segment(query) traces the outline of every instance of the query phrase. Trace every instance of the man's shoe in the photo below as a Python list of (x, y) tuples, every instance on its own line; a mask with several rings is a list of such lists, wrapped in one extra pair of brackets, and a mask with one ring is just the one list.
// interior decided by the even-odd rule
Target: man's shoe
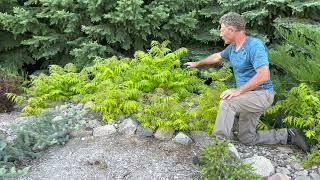
[(199, 157), (196, 155), (195, 154), (192, 158), (192, 164), (195, 165), (199, 165), (200, 163)]
[(291, 129), (287, 129), (288, 133), (288, 143), (291, 144), (295, 145), (302, 149), (303, 151), (308, 152), (310, 151), (310, 145), (306, 140), (306, 138), (303, 132), (300, 130), (296, 128), (289, 128)]

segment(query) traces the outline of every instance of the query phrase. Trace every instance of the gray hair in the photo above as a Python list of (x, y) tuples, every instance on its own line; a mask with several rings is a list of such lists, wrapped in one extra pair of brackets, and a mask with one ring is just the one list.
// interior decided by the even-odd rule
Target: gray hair
[(246, 23), (244, 19), (240, 14), (234, 12), (230, 12), (226, 14), (225, 14), (220, 18), (219, 23), (222, 24), (227, 25), (225, 26), (230, 26), (234, 27), (238, 30), (241, 31), (245, 31), (245, 29)]

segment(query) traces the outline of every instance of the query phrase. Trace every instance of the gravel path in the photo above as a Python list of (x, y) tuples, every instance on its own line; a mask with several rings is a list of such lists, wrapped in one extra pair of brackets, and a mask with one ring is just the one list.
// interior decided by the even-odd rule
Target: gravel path
[(68, 143), (62, 146), (55, 146), (46, 151), (44, 156), (32, 162), (30, 174), (24, 179), (200, 179), (200, 173), (193, 168), (190, 160), (191, 156), (190, 146), (178, 145), (172, 142), (160, 142), (149, 139), (143, 139), (135, 137), (128, 138), (118, 135), (110, 137), (91, 137), (71, 139)]
[[(134, 136), (129, 138), (115, 133), (115, 135), (107, 137), (95, 137), (91, 136), (80, 138), (72, 138), (64, 145), (59, 145), (53, 146), (46, 150), (40, 158), (25, 163), (31, 168), (27, 176), (22, 179), (26, 180), (51, 179), (133, 179), (179, 179), (183, 180), (200, 179), (200, 173), (191, 163), (191, 159), (192, 155), (191, 146), (180, 145), (170, 141), (164, 142), (156, 140), (152, 138), (143, 138)], [(9, 113), (0, 113), (0, 129), (10, 133), (10, 124), (17, 124), (21, 119), (18, 112), (11, 112)]]
[[(193, 145), (186, 146), (177, 144), (172, 141), (159, 141), (153, 138), (144, 138), (135, 136), (127, 137), (115, 133), (113, 136), (105, 137), (96, 137), (90, 136), (79, 138), (73, 138), (64, 145), (59, 145), (53, 146), (44, 151), (41, 157), (26, 163), (31, 167), (28, 175), (22, 179), (27, 180), (50, 179), (106, 179), (110, 180), (117, 179), (143, 180), (154, 179), (179, 179), (187, 180), (200, 179), (201, 175), (199, 171), (191, 164), (192, 152), (195, 149)], [(286, 174), (293, 179), (303, 179), (315, 176), (317, 180), (320, 180), (319, 172), (320, 166), (316, 165), (306, 169), (299, 165), (298, 160), (305, 157), (304, 153), (292, 146), (267, 145), (263, 146), (246, 146), (236, 141), (232, 142), (243, 159), (256, 155), (263, 156), (270, 159), (275, 169), (276, 173)], [(11, 123), (16, 123), (22, 119), (18, 117), (18, 112), (12, 112), (10, 113), (0, 113), (0, 130), (5, 129), (7, 133)]]

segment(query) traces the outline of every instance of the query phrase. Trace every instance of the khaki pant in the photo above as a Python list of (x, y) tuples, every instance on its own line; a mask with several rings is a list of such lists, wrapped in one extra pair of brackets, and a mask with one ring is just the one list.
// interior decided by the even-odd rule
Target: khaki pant
[(274, 97), (274, 93), (267, 90), (261, 90), (259, 91), (249, 91), (238, 96), (234, 97), (229, 100), (221, 100), (213, 132), (213, 135), (219, 137), (217, 138), (230, 139), (232, 136), (232, 129), (236, 112), (237, 113), (240, 113), (239, 120), (239, 140), (244, 144), (250, 145), (259, 144), (275, 144), (279, 143), (286, 144), (287, 140), (287, 129), (256, 131), (256, 127), (259, 121), (259, 119), (263, 111), (272, 104)]

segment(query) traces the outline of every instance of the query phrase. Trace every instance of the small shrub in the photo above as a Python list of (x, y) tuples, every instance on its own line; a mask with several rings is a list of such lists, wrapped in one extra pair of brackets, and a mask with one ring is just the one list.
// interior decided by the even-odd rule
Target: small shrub
[(79, 121), (83, 114), (83, 112), (71, 106), (67, 105), (57, 106), (54, 110), (48, 110), (44, 111), (38, 116), (36, 120), (29, 121), (23, 124), (19, 124), (13, 127), (17, 136), (14, 146), (19, 149), (24, 150), (24, 155), (30, 156), (32, 157), (37, 156), (37, 152), (41, 151), (48, 146), (55, 144), (64, 144), (69, 138), (69, 134), (72, 129), (78, 129), (81, 125)]
[[(314, 146), (311, 152), (306, 154), (309, 155), (306, 157), (308, 158), (303, 161), (303, 165), (307, 167), (308, 166), (310, 166), (314, 164), (318, 164), (319, 166), (320, 162), (320, 146), (319, 144), (315, 146)], [(319, 172), (320, 174), (320, 171)]]
[(3, 179), (13, 179), (25, 176), (28, 173), (29, 167), (23, 168), (25, 169), (18, 170), (14, 167), (12, 167), (9, 169), (5, 167), (1, 167), (0, 170), (0, 178)]
[(207, 180), (214, 179), (220, 180), (229, 179), (235, 179), (239, 180), (246, 179), (262, 179), (258, 175), (254, 174), (251, 165), (245, 163), (240, 159), (230, 156), (228, 146), (229, 141), (222, 141), (217, 139), (213, 139), (201, 152), (200, 157), (200, 164), (199, 166), (203, 174), (203, 179)]
[(64, 144), (69, 138), (69, 134), (71, 130), (76, 129), (82, 126), (82, 123), (80, 121), (82, 116), (84, 112), (81, 110), (69, 105), (64, 105), (51, 110), (47, 110), (42, 113), (34, 119), (21, 123), (14, 125), (13, 129), (17, 137), (12, 144), (8, 142), (2, 137), (0, 137), (0, 179), (16, 178), (23, 176), (27, 174), (29, 168), (27, 167), (20, 170), (16, 170), (15, 163), (13, 163), (22, 159), (38, 157), (45, 148), (51, 145), (58, 144)]

